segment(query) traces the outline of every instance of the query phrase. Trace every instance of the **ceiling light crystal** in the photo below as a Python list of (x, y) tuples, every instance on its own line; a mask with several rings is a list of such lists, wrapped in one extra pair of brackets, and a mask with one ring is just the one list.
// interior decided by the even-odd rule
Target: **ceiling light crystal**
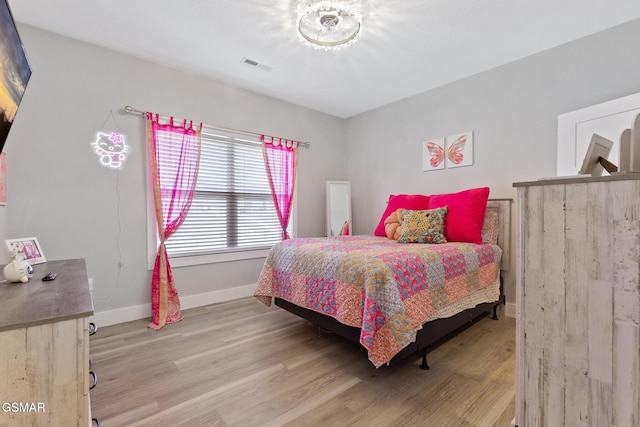
[(298, 32), (300, 36), (308, 45), (325, 50), (338, 49), (354, 43), (360, 34), (361, 26), (361, 17), (354, 7), (340, 1), (318, 1), (304, 7), (301, 11), (297, 21)]

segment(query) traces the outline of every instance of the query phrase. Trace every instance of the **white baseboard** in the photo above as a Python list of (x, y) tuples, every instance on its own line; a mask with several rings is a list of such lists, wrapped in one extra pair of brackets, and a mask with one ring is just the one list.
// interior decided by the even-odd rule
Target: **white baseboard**
[(516, 316), (516, 304), (514, 303), (506, 303), (505, 306), (505, 316), (515, 318)]
[[(201, 294), (180, 297), (181, 308), (186, 309), (248, 297), (252, 295), (255, 289), (255, 284), (254, 284), (219, 290)], [(126, 307), (118, 309), (97, 312), (92, 316), (90, 320), (100, 327), (146, 318), (151, 319), (151, 303), (141, 305)], [(513, 303), (506, 303), (504, 315), (508, 317), (516, 318), (516, 305)]]
[[(215, 303), (224, 302), (251, 296), (255, 289), (255, 284), (248, 285), (231, 288), (200, 294), (180, 297), (180, 303), (181, 309), (185, 309), (198, 307)], [(89, 319), (99, 327), (102, 327), (130, 321), (148, 318), (151, 322), (151, 303), (134, 306), (126, 307), (118, 309), (97, 312)]]

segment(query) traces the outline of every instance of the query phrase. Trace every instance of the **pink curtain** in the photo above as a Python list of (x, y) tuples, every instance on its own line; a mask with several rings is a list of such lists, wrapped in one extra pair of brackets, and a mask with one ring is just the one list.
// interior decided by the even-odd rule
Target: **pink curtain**
[(159, 124), (159, 116), (147, 112), (147, 141), (149, 169), (152, 176), (158, 233), (160, 243), (157, 254), (152, 279), (152, 307), (153, 321), (148, 327), (157, 330), (170, 323), (182, 320), (179, 297), (173, 281), (169, 259), (167, 255), (165, 243), (182, 224), (189, 210), (194, 194), (198, 171), (200, 154), (201, 129), (195, 130), (192, 122), (185, 121), (175, 125), (172, 117), (167, 124)]
[(298, 148), (299, 142), (261, 135), (265, 164), (273, 198), (279, 221), (282, 228), (282, 237), (284, 241), (290, 237), (286, 231), (290, 217), (296, 176)]

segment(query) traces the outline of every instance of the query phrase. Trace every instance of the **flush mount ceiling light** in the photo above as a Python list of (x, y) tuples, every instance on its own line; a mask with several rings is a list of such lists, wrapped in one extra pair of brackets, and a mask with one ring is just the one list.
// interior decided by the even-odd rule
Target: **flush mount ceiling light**
[(360, 33), (361, 27), (361, 17), (354, 7), (348, 5), (344, 2), (336, 1), (319, 1), (304, 7), (303, 8), (298, 18), (297, 25), (299, 34), (306, 43), (314, 47), (326, 50), (337, 49), (347, 46), (355, 42)]

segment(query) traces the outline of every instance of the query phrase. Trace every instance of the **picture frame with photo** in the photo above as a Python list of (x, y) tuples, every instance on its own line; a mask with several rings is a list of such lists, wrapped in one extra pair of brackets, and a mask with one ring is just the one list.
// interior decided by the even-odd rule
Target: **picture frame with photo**
[(4, 241), (8, 252), (14, 251), (18, 254), (20, 254), (25, 258), (22, 258), (32, 264), (38, 264), (46, 262), (46, 259), (41, 247), (36, 237), (28, 237), (24, 238), (8, 239)]

